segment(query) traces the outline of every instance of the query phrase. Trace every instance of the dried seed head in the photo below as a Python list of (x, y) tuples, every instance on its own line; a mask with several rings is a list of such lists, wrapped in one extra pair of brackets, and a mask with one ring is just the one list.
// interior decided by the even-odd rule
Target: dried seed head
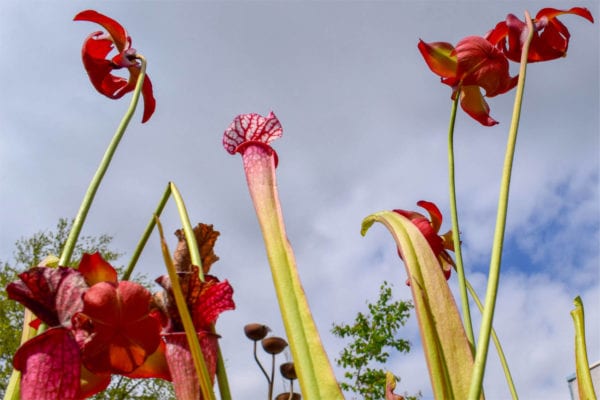
[(262, 345), (264, 350), (268, 353), (274, 355), (281, 353), (288, 345), (286, 341), (282, 338), (278, 337), (267, 337), (262, 340)]
[(297, 379), (296, 371), (295, 370), (294, 363), (292, 362), (287, 362), (280, 365), (280, 369), (281, 375), (285, 378), (289, 380), (293, 380)]
[(261, 324), (256, 323), (252, 323), (244, 326), (244, 331), (246, 336), (251, 340), (256, 341), (261, 340), (266, 337), (266, 336), (270, 330), (268, 326)]

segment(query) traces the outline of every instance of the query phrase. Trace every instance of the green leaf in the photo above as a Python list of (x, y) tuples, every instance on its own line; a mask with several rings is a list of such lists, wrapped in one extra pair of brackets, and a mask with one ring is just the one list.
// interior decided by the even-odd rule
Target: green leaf
[(402, 253), (407, 272), (410, 279), (414, 305), (419, 323), (422, 341), (435, 397), (439, 399), (467, 399), (473, 363), (473, 356), (455, 302), (439, 264), (428, 243), (417, 227), (408, 219), (392, 211), (383, 211), (369, 216), (363, 221), (361, 234), (365, 235), (374, 222), (381, 222), (390, 231)]

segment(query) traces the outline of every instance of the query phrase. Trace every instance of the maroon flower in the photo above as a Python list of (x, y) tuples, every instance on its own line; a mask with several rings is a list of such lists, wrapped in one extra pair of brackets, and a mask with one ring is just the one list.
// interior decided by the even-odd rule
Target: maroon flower
[[(533, 21), (535, 31), (529, 49), (528, 62), (534, 62), (547, 61), (566, 56), (570, 38), (570, 34), (566, 26), (559, 21), (557, 17), (564, 14), (573, 14), (584, 18), (593, 23), (593, 17), (588, 9), (580, 7), (574, 7), (568, 10), (560, 10), (552, 8), (545, 8), (539, 11)], [(506, 20), (498, 23), (495, 28), (485, 36), (491, 43), (502, 51), (511, 61), (520, 62), (522, 46), (527, 35), (527, 24), (512, 14), (508, 14)]]
[(397, 209), (393, 211), (409, 219), (421, 232), (429, 244), (435, 256), (437, 257), (446, 279), (450, 279), (451, 271), (455, 264), (448, 251), (454, 251), (454, 247), (452, 237), (452, 231), (449, 231), (442, 235), (438, 235), (442, 222), (442, 215), (439, 209), (434, 203), (421, 200), (416, 204), (428, 211), (430, 218), (429, 219), (419, 212)]
[[(100, 24), (108, 33), (98, 31), (89, 35), (83, 44), (82, 53), (82, 60), (91, 82), (98, 92), (112, 99), (117, 99), (134, 90), (141, 68), (136, 57), (136, 50), (131, 47), (131, 39), (124, 27), (114, 20), (93, 10), (87, 10), (79, 13), (74, 17), (74, 21), (88, 21)], [(143, 123), (149, 120), (155, 110), (156, 102), (153, 96), (152, 83), (146, 74), (143, 84), (142, 93), (144, 101)], [(127, 68), (129, 72), (129, 80), (111, 73), (122, 68)], [(110, 59), (106, 58), (115, 46), (119, 53)]]

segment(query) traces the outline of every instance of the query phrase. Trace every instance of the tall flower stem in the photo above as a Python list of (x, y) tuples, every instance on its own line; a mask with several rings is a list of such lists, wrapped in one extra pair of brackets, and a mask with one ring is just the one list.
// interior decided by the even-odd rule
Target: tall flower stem
[(469, 393), (469, 400), (476, 400), (480, 398), (487, 357), (498, 288), (507, 212), (510, 182), (519, 123), (526, 75), (526, 71), (529, 48), (534, 32), (532, 20), (527, 10), (524, 17), (527, 23), (528, 34), (522, 48), (519, 76), (516, 92), (512, 118), (507, 145), (501, 182), (495, 231), (488, 278), (488, 283), (485, 300), (485, 306), (482, 318), (472, 378)]
[(140, 60), (141, 64), (140, 72), (129, 107), (122, 119), (104, 155), (96, 172), (91, 181), (75, 219), (59, 261), (59, 265), (66, 266), (70, 263), (75, 246), (88, 213), (98, 189), (119, 144), (134, 113), (139, 99), (146, 71), (146, 59), (141, 55), (137, 53), (136, 58)]
[(448, 160), (449, 182), (449, 194), (452, 228), (452, 236), (455, 255), (455, 260), (461, 303), (463, 322), (468, 340), (471, 346), (473, 353), (475, 353), (474, 343), (475, 343), (472, 325), (469, 303), (466, 286), (466, 281), (462, 256), (456, 197), (455, 169), (454, 152), (454, 131), (457, 108), (460, 97), (460, 90), (455, 94), (455, 98), (452, 104), (451, 113), (448, 131)]

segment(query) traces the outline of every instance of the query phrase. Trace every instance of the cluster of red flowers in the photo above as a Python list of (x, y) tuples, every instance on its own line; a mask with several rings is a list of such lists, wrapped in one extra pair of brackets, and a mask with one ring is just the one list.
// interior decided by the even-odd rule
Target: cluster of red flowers
[[(165, 275), (156, 280), (165, 290), (153, 295), (137, 282), (118, 281), (116, 270), (98, 254), (84, 254), (77, 269), (64, 267), (53, 268), (44, 266), (34, 267), (19, 275), (20, 279), (7, 286), (8, 298), (19, 301), (37, 316), (34, 326), (47, 325), (45, 331), (22, 345), (14, 355), (14, 367), (21, 372), (21, 398), (26, 400), (63, 399), (83, 399), (105, 389), (110, 382), (112, 373), (134, 378), (160, 378), (172, 381), (178, 398), (199, 398), (199, 386), (190, 351), (175, 302), (169, 278)], [(179, 262), (179, 276), (210, 375), (215, 379), (218, 336), (212, 332), (211, 327), (221, 312), (235, 308), (232, 298), (233, 290), (227, 281), (220, 282), (215, 276), (205, 275), (204, 282), (199, 278), (198, 267)], [(213, 231), (211, 226), (200, 224), (194, 231), (203, 238), (208, 238), (208, 244), (205, 248), (206, 271), (217, 258), (211, 250), (218, 232)]]
[[(477, 36), (470, 36), (463, 39), (454, 47), (449, 43), (443, 42), (427, 43), (421, 40), (418, 44), (418, 48), (430, 69), (441, 77), (441, 81), (452, 88), (452, 97), (454, 101), (459, 93), (461, 106), (465, 112), (485, 126), (492, 126), (499, 123), (489, 116), (490, 109), (480, 90), (484, 88), (486, 97), (492, 97), (506, 92), (516, 86), (518, 77), (510, 77), (508, 60), (519, 62), (524, 39), (527, 35), (527, 24), (510, 13), (505, 20), (498, 23), (485, 37)], [(570, 37), (568, 29), (556, 18), (564, 14), (574, 14), (593, 22), (593, 17), (587, 8), (575, 7), (568, 10), (559, 10), (551, 8), (545, 8), (539, 11), (532, 22), (535, 30), (528, 54), (528, 62), (548, 61), (566, 56)]]

